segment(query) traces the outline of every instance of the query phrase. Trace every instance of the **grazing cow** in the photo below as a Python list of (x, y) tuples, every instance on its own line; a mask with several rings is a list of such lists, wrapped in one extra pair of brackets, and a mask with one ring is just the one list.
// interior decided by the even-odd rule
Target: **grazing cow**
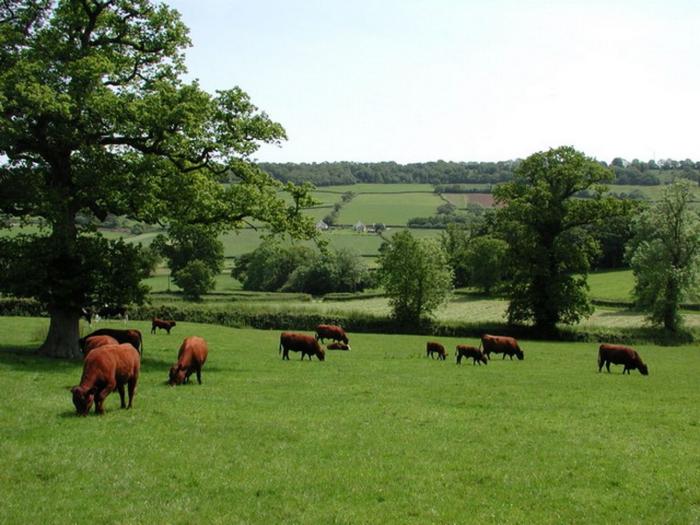
[[(78, 415), (86, 416), (94, 403), (96, 414), (104, 414), (104, 401), (107, 396), (116, 389), (119, 393), (121, 402), (121, 408), (131, 408), (138, 378), (140, 369), (140, 356), (134, 347), (130, 344), (118, 344), (98, 347), (91, 351), (85, 358), (81, 380), (80, 384), (71, 389), (74, 404)], [(124, 385), (128, 383), (129, 404), (125, 406)]]
[(171, 330), (175, 325), (176, 327), (176, 322), (173, 320), (164, 320), (153, 317), (152, 322), (151, 334), (155, 334), (157, 328), (166, 330), (169, 335)]
[(350, 346), (344, 343), (339, 342), (336, 342), (328, 344), (326, 348), (329, 350), (342, 350), (347, 351), (352, 350)]
[(135, 329), (119, 329), (103, 328), (95, 331), (79, 340), (79, 346), (84, 353), (85, 351), (85, 343), (88, 338), (99, 335), (106, 335), (114, 338), (120, 343), (128, 343), (135, 347), (142, 356), (143, 350), (142, 335), (140, 331)]
[(84, 356), (88, 355), (90, 351), (101, 346), (110, 345), (116, 345), (120, 343), (113, 337), (106, 335), (96, 335), (94, 336), (90, 336), (85, 339), (84, 347), (83, 350)]
[(632, 369), (638, 369), (642, 375), (648, 375), (648, 369), (647, 365), (643, 363), (641, 358), (637, 351), (629, 347), (621, 345), (601, 344), (599, 348), (598, 360), (599, 372), (601, 372), (604, 364), (609, 374), (610, 371), (610, 364), (620, 364), (624, 365), (623, 374), (629, 374)]
[(283, 360), (289, 360), (288, 351), (301, 352), (302, 361), (307, 354), (311, 360), (312, 355), (316, 355), (320, 362), (325, 360), (325, 352), (314, 337), (304, 334), (288, 332), (282, 332), (280, 339), (279, 353), (283, 353)]
[(463, 357), (467, 359), (472, 357), (473, 361), (474, 366), (478, 361), (479, 365), (483, 362), (484, 364), (488, 364), (488, 360), (481, 349), (472, 346), (464, 345), (457, 345), (456, 350), (456, 360), (457, 364), (460, 364)]
[(179, 350), (177, 363), (171, 367), (169, 374), (169, 379), (168, 383), (172, 386), (187, 383), (191, 374), (196, 373), (198, 383), (201, 384), (201, 371), (208, 355), (208, 347), (206, 342), (203, 338), (195, 336), (185, 338)]
[(496, 336), (485, 334), (481, 336), (481, 343), (479, 348), (483, 347), (483, 353), (491, 360), (490, 353), (502, 353), (504, 360), (507, 354), (512, 360), (514, 354), (519, 360), (524, 360), (524, 353), (520, 348), (516, 339), (511, 337), (503, 336)]
[(329, 339), (337, 342), (341, 342), (347, 345), (349, 342), (348, 338), (344, 330), (340, 326), (320, 324), (316, 329), (316, 340), (321, 340), (321, 342), (325, 344), (324, 339)]
[(432, 342), (427, 342), (426, 347), (426, 357), (429, 356), (434, 359), (434, 354), (437, 353), (439, 360), (445, 360), (448, 355), (443, 345), (439, 343), (430, 341)]

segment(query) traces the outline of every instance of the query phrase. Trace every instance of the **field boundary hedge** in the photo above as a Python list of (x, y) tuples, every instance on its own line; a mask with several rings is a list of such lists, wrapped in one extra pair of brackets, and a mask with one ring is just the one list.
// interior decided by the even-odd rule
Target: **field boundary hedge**
[[(494, 333), (525, 339), (622, 343), (651, 342), (664, 345), (690, 343), (695, 339), (692, 332), (669, 334), (660, 329), (644, 327), (626, 328), (592, 328), (585, 330), (567, 327), (550, 334), (539, 333), (531, 326), (513, 325), (498, 322), (474, 323), (441, 322), (428, 320), (420, 324), (404, 325), (389, 317), (377, 316), (361, 312), (336, 313), (294, 312), (280, 308), (262, 308), (258, 305), (253, 307), (242, 304), (210, 305), (183, 302), (182, 304), (169, 304), (134, 306), (129, 309), (130, 320), (148, 321), (155, 317), (190, 322), (221, 325), (236, 328), (251, 328), (273, 330), (292, 329), (313, 332), (318, 324), (324, 323), (341, 325), (350, 333), (412, 334), (436, 337), (463, 337), (478, 338), (485, 333)], [(18, 316), (47, 317), (48, 313), (38, 302), (30, 299), (0, 298), (0, 316)]]

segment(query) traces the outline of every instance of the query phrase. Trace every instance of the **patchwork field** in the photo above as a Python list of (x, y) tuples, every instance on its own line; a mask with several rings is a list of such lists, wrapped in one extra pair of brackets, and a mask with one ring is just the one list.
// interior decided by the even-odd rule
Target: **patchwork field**
[[(451, 354), (446, 362), (425, 358), (425, 337), (351, 334), (352, 352), (329, 353), (326, 362), (281, 361), (277, 351), (279, 332), (235, 329), (179, 323), (171, 335), (150, 336), (146, 322), (135, 324), (146, 333), (142, 372), (133, 410), (120, 410), (116, 393), (107, 398), (105, 416), (76, 417), (68, 388), (80, 381), (81, 363), (37, 358), (30, 353), (46, 330), (46, 319), (1, 318), (0, 374), (4, 384), (0, 404), (2, 523), (416, 523), (694, 523), (700, 521), (700, 390), (696, 389), (700, 355), (695, 347), (638, 347), (651, 375), (597, 372), (595, 345), (523, 341), (525, 361), (493, 360), (488, 366), (454, 365), (453, 347), (459, 340), (441, 339)], [(210, 357), (203, 373), (203, 383), (171, 388), (164, 383), (183, 335), (198, 334), (210, 341)]]

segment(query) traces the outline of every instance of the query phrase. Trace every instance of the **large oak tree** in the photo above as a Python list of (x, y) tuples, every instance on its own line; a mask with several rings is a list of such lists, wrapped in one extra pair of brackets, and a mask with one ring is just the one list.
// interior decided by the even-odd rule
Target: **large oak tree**
[[(533, 322), (536, 328), (544, 332), (554, 332), (557, 323), (574, 323), (593, 312), (587, 293), (586, 277), (592, 262), (599, 253), (599, 243), (595, 235), (596, 226), (606, 218), (617, 214), (626, 204), (616, 199), (605, 196), (603, 183), (611, 180), (612, 173), (596, 161), (570, 147), (560, 147), (531, 155), (516, 167), (513, 181), (496, 187), (494, 193), (496, 201), (502, 206), (497, 215), (502, 234), (509, 244), (510, 273), (512, 277), (508, 285), (509, 302), (508, 317), (510, 322)], [(578, 198), (577, 194), (585, 190), (593, 190), (592, 198)]]
[(75, 220), (85, 216), (103, 220), (109, 213), (168, 227), (179, 222), (230, 230), (251, 219), (267, 223), (272, 231), (304, 236), (312, 234), (312, 225), (299, 211), (309, 203), (308, 188), (286, 187), (293, 197), (286, 201), (278, 195), (279, 186), (250, 161), (262, 143), (275, 143), (285, 138), (284, 129), (253, 105), (245, 92), (236, 87), (210, 95), (195, 82), (184, 82), (184, 49), (189, 45), (188, 32), (177, 12), (164, 5), (154, 5), (148, 0), (1, 0), (0, 5), (0, 214), (23, 220), (41, 219), (46, 228), (37, 233), (7, 238), (0, 247), (0, 291), (37, 298), (45, 304), (51, 317), (48, 335), (39, 352), (54, 356), (77, 356), (79, 307), (99, 301), (124, 302), (143, 299), (144, 288), (138, 283), (150, 265), (139, 247), (103, 239), (90, 221)]

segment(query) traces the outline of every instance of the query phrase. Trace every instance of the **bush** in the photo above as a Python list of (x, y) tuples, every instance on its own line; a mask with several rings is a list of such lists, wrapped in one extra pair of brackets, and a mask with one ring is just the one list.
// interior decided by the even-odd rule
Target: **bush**
[(214, 276), (211, 270), (205, 262), (199, 260), (195, 260), (186, 264), (185, 267), (173, 274), (173, 282), (182, 289), (183, 295), (186, 299), (198, 301), (204, 293), (215, 287), (215, 283)]

